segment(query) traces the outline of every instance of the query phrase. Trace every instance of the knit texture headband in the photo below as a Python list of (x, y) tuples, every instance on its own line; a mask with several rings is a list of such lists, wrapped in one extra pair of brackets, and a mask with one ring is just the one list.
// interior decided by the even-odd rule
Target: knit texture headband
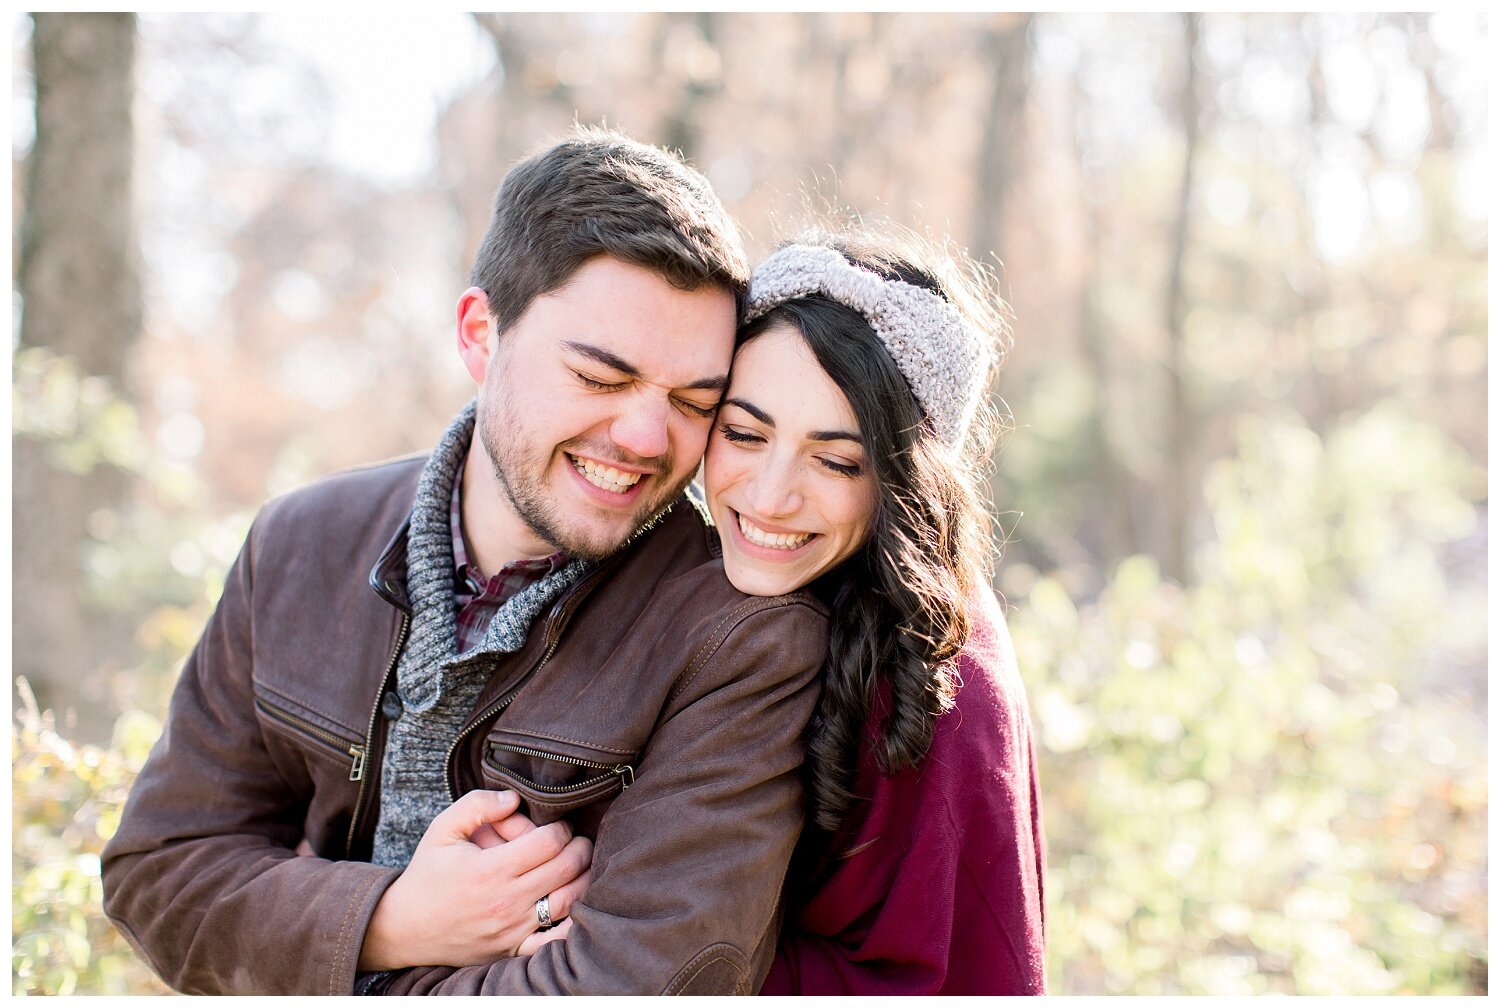
[(755, 269), (750, 282), (747, 321), (758, 318), (789, 300), (819, 293), (862, 314), (886, 348), (939, 435), (949, 446), (960, 446), (983, 396), (992, 353), (986, 342), (966, 324), (956, 309), (939, 295), (915, 285), (888, 279), (853, 265), (833, 248), (790, 244), (774, 252)]

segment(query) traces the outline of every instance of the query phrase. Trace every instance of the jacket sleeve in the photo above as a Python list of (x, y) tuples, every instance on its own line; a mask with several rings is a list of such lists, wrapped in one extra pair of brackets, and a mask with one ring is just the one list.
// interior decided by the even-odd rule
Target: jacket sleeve
[(252, 629), (256, 528), (228, 574), (221, 601), (185, 666), (172, 697), (166, 726), (129, 795), (118, 831), (106, 846), (102, 862), (105, 913), (168, 985), (187, 994), (351, 993), (365, 923), (397, 871), (366, 864), (295, 856), (293, 848), (301, 836), (305, 802), (273, 763), (255, 716), (252, 677), (254, 654)]
[(573, 925), (567, 940), (547, 943), (536, 954), (473, 967), (422, 967), (396, 972), (379, 992), (401, 994), (749, 994), (758, 988), (769, 962), (779, 919), (780, 888), (802, 821), (803, 730), (816, 700), (817, 676), (827, 646), (824, 617), (801, 602), (766, 610), (764, 599), (750, 601), (726, 617), (683, 674), (640, 761), (635, 782), (615, 800), (599, 825), (590, 891), (572, 910)]

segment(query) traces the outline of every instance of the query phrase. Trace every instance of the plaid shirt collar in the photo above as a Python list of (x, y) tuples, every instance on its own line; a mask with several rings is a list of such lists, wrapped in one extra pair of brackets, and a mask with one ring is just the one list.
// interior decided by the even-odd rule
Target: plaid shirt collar
[(496, 604), (502, 603), (524, 588), (559, 569), (567, 563), (569, 558), (562, 550), (545, 558), (516, 561), (505, 565), (493, 575), (486, 578), (477, 566), (470, 562), (462, 530), (461, 491), (463, 471), (461, 467), (453, 487), (450, 509), (450, 527), (455, 570), (454, 585), (456, 600), (461, 604), (471, 600), (484, 600)]

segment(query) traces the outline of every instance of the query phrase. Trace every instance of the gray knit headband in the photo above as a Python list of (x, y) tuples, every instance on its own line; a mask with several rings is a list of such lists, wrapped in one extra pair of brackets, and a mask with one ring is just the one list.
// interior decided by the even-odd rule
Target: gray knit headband
[(992, 357), (986, 342), (964, 322), (957, 310), (939, 295), (912, 284), (888, 279), (853, 265), (833, 248), (790, 244), (771, 254), (751, 275), (747, 322), (793, 299), (818, 292), (862, 314), (886, 348), (939, 435), (949, 446), (960, 446), (979, 404)]

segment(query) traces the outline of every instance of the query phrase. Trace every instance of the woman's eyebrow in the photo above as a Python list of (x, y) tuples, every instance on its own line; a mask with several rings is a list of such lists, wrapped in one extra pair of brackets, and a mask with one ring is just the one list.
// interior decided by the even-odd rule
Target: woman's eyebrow
[(724, 400), (723, 405), (733, 405), (738, 407), (751, 415), (760, 422), (774, 428), (776, 423), (768, 414), (758, 407), (743, 399), (732, 397)]
[[(857, 433), (844, 430), (811, 431), (807, 436), (809, 440), (823, 442), (844, 440), (863, 446), (863, 438)], [(774, 428), (776, 422), (763, 410), (742, 398), (732, 397), (725, 400), (723, 405), (734, 405), (748, 413), (765, 425)]]
[(830, 431), (816, 431), (808, 434), (809, 440), (820, 441), (848, 440), (862, 446), (864, 442), (859, 434), (852, 432), (840, 430), (832, 430)]

